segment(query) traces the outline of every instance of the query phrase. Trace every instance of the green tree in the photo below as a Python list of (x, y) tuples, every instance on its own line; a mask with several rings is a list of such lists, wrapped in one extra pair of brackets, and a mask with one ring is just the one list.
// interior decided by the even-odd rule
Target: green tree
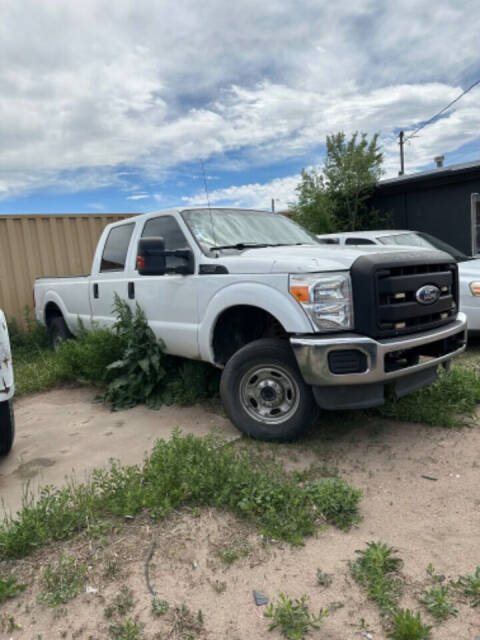
[(302, 170), (302, 180), (296, 190), (298, 194), (298, 201), (294, 207), (296, 219), (314, 233), (327, 233), (333, 231), (347, 231), (379, 227), (382, 222), (378, 211), (373, 210), (369, 204), (369, 199), (374, 187), (383, 173), (382, 168), (383, 155), (378, 147), (378, 134), (374, 134), (370, 141), (365, 133), (354, 133), (348, 141), (343, 132), (326, 137), (326, 158), (322, 172)]
[(298, 201), (294, 207), (295, 215), (295, 219), (301, 224), (312, 232), (319, 234), (337, 231), (336, 222), (332, 214), (333, 210), (332, 206), (333, 202), (326, 188), (324, 176), (314, 169), (307, 171), (303, 169), (301, 175), (302, 179), (296, 190), (298, 194)]

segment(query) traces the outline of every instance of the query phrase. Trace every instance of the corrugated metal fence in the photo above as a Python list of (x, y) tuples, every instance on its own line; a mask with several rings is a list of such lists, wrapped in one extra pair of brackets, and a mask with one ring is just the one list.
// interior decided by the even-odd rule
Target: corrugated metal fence
[(50, 215), (10, 215), (0, 216), (0, 308), (10, 317), (20, 317), (26, 306), (32, 306), (32, 291), (35, 278), (49, 276), (89, 273), (98, 239), (104, 227), (111, 222), (128, 217), (131, 214), (108, 214)]

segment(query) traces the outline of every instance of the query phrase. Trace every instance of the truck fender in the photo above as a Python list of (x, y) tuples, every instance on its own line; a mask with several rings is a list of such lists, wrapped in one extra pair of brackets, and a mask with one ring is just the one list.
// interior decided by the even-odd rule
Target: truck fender
[(60, 296), (53, 290), (50, 290), (45, 293), (42, 303), (41, 312), (41, 318), (38, 318), (40, 322), (46, 326), (46, 308), (49, 303), (55, 304), (59, 309), (70, 331), (75, 335), (76, 322), (72, 322), (72, 316), (68, 312)]
[(226, 310), (236, 306), (245, 305), (259, 308), (274, 316), (288, 333), (312, 333), (313, 327), (308, 317), (296, 300), (287, 293), (283, 293), (271, 286), (253, 282), (243, 282), (225, 286), (212, 297), (207, 306), (200, 324), (198, 335), (200, 356), (202, 360), (214, 363), (213, 338), (214, 330), (219, 316)]

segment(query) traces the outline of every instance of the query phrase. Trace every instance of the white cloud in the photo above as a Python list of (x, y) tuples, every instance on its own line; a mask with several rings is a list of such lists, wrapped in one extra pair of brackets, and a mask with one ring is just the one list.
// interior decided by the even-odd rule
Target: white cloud
[[(300, 174), (282, 178), (278, 178), (263, 184), (259, 183), (248, 184), (239, 186), (231, 186), (226, 188), (215, 190), (209, 193), (209, 200), (211, 204), (262, 209), (271, 209), (271, 200), (275, 199), (275, 210), (286, 210), (289, 204), (296, 199), (295, 189), (300, 180)], [(204, 192), (199, 191), (195, 196), (182, 198), (185, 205), (200, 206), (204, 206), (208, 203)]]
[(147, 194), (134, 194), (136, 195), (129, 196), (125, 199), (134, 201), (138, 200), (147, 199), (151, 197)]
[[(305, 1), (299, 4), (293, 0), (248, 0), (235, 4), (217, 0), (176, 2), (85, 0), (69, 3), (3, 0), (0, 42), (0, 198), (43, 188), (79, 191), (112, 185), (128, 192), (128, 167), (147, 180), (158, 182), (182, 163), (211, 158), (210, 166), (232, 170), (294, 158), (310, 158), (329, 133), (339, 130), (381, 131), (389, 176), (398, 170), (398, 146), (392, 136), (398, 126), (410, 130), (457, 95), (472, 80), (477, 64), (479, 4), (474, 0), (437, 0), (434, 11), (428, 0), (403, 0), (400, 4), (373, 0)], [(434, 155), (451, 151), (480, 137), (480, 87), (461, 100), (445, 118), (424, 130), (406, 149), (407, 167), (412, 170), (430, 161)], [(257, 193), (256, 202), (267, 201), (261, 185), (246, 185), (244, 189)], [(238, 187), (231, 187), (232, 199), (239, 198)]]

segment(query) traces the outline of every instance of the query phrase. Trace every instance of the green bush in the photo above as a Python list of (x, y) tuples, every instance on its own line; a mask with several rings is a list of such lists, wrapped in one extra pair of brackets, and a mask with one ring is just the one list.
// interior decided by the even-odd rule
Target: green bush
[(158, 340), (149, 326), (144, 313), (138, 304), (134, 313), (127, 304), (116, 295), (115, 302), (115, 312), (117, 319), (112, 333), (120, 348), (107, 366), (104, 380), (107, 382), (105, 391), (100, 398), (115, 410), (127, 408), (143, 403), (153, 409), (165, 404), (181, 404), (188, 405), (218, 394), (219, 374), (215, 368), (203, 362), (191, 361), (165, 355), (163, 342)]
[(7, 318), (11, 348), (14, 359), (25, 359), (36, 355), (42, 350), (46, 349), (49, 345), (49, 337), (46, 328), (38, 323), (33, 315), (31, 308), (27, 306), (24, 310), (21, 322), (14, 318)]
[(97, 386), (104, 386), (107, 381), (109, 373), (108, 366), (121, 357), (124, 350), (124, 344), (121, 338), (110, 330), (97, 328), (90, 331), (82, 330), (76, 339), (66, 341), (60, 345), (56, 353), (56, 360), (65, 379), (74, 380)]
[(382, 416), (393, 419), (447, 427), (460, 426), (465, 423), (465, 416), (472, 416), (480, 399), (480, 370), (473, 368), (467, 368), (463, 366), (454, 366), (449, 375), (442, 371), (436, 383), (417, 392), (397, 400), (390, 399), (384, 406), (377, 410)]
[(31, 319), (22, 326), (13, 321), (12, 328), (17, 395), (45, 390), (66, 382), (79, 382), (104, 389), (99, 398), (116, 410), (132, 407), (142, 402), (152, 408), (173, 404), (190, 405), (218, 394), (220, 371), (207, 363), (169, 356), (164, 353), (162, 341), (158, 341), (150, 328), (143, 312), (139, 307), (133, 312), (126, 302), (117, 297), (115, 303), (116, 322), (113, 329), (97, 328), (87, 331), (81, 326), (77, 338), (63, 342), (55, 353), (48, 349), (48, 335), (46, 330)]

